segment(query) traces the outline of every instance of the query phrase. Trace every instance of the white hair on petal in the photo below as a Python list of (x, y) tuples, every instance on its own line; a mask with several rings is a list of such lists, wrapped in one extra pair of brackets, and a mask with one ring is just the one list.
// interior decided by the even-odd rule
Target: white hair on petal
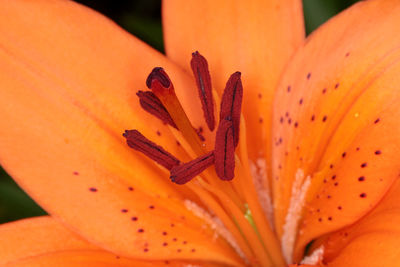
[(313, 251), (311, 255), (304, 257), (302, 261), (301, 260), (301, 264), (315, 265), (321, 262), (323, 258), (324, 250), (324, 246), (322, 245)]
[(308, 175), (304, 180), (304, 172), (302, 169), (298, 169), (296, 173), (294, 182), (293, 182), (291, 195), (289, 207), (285, 220), (285, 224), (283, 226), (283, 232), (281, 240), (281, 243), (283, 255), (287, 263), (292, 263), (292, 258), (296, 236), (297, 231), (302, 209), (303, 209), (305, 203), (305, 197), (308, 189), (311, 183), (311, 179)]
[(233, 236), (218, 217), (212, 215), (194, 202), (186, 199), (184, 202), (185, 207), (190, 211), (196, 216), (200, 218), (208, 224), (210, 228), (214, 230), (215, 240), (219, 235), (223, 237), (234, 249), (239, 256), (240, 256), (247, 264), (248, 260), (242, 250), (241, 250)]
[(272, 229), (274, 228), (273, 217), (273, 210), (271, 196), (270, 189), (266, 181), (268, 181), (267, 170), (266, 171), (267, 164), (265, 158), (258, 158), (255, 163), (249, 160), (250, 164), (250, 169), (253, 179), (256, 191), (258, 196), (259, 202), (268, 220), (269, 224)]

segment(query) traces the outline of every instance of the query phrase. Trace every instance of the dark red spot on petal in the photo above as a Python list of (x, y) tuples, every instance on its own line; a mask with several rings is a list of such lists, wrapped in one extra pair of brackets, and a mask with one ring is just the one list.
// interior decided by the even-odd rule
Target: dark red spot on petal
[(89, 191), (93, 192), (97, 192), (98, 191), (97, 188), (91, 187), (90, 186)]
[(361, 181), (365, 181), (365, 177), (364, 176), (360, 176), (358, 179), (358, 181), (363, 182)]
[(75, 171), (74, 170), (73, 175), (77, 175), (75, 176), (79, 175), (79, 172)]
[(307, 76), (308, 81), (311, 77), (311, 73), (308, 73)]
[(149, 209), (154, 209), (155, 208), (152, 204), (151, 206), (150, 204)]
[(291, 89), (291, 88), (290, 84), (287, 88), (287, 92), (290, 93)]
[(122, 214), (123, 213), (127, 213), (128, 211), (128, 209), (121, 209)]
[(144, 231), (145, 230), (141, 228), (137, 230), (139, 233), (143, 233)]
[(346, 157), (346, 152), (343, 152), (342, 154), (342, 158)]
[(362, 193), (358, 196), (360, 196), (360, 198), (366, 198), (367, 194), (366, 196), (366, 193)]
[(377, 150), (373, 153), (376, 155), (380, 155), (382, 153), (381, 150)]
[(380, 122), (380, 118), (378, 118), (373, 122), (376, 124)]
[(367, 162), (365, 162), (361, 164), (360, 167), (363, 168), (367, 167)]
[(165, 242), (161, 245), (166, 246), (168, 246), (168, 244), (169, 243)]
[(134, 217), (136, 216), (132, 217), (131, 218), (132, 221), (137, 221), (138, 219), (138, 217)]

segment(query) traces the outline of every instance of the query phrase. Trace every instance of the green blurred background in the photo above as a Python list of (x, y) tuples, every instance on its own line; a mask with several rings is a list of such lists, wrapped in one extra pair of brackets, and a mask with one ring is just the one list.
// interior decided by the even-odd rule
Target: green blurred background
[[(112, 19), (122, 27), (158, 50), (163, 52), (163, 44), (162, 37), (160, 0), (140, 0), (128, 1), (96, 0), (80, 0), (79, 2), (96, 10)], [(36, 216), (45, 214), (45, 212), (32, 201), (13, 181), (0, 167), (0, 223), (11, 221), (27, 217)], [(308, 34), (318, 27), (322, 23), (345, 8), (357, 2), (356, 0), (303, 0), (306, 26)]]

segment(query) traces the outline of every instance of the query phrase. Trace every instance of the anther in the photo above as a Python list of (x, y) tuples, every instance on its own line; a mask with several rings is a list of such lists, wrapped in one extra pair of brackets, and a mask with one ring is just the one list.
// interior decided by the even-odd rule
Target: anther
[(216, 134), (215, 149), (214, 151), (215, 155), (215, 169), (217, 174), (220, 179), (225, 180), (231, 180), (234, 178), (235, 158), (235, 148), (232, 121), (225, 119), (223, 119), (219, 124)]
[(149, 75), (146, 81), (146, 84), (148, 88), (153, 90), (154, 88), (152, 87), (154, 87), (153, 83), (156, 82), (161, 86), (164, 88), (169, 89), (171, 86), (172, 85), (170, 80), (168, 76), (163, 69), (164, 68), (159, 67), (155, 67)]
[(174, 87), (170, 79), (164, 70), (159, 67), (155, 67), (149, 75), (146, 81), (147, 85), (161, 102), (170, 115), (173, 121), (176, 125), (179, 131), (180, 131), (191, 146), (197, 155), (201, 155), (205, 152), (202, 145), (200, 140), (195, 130), (187, 116), (177, 97), (175, 93)]
[(171, 181), (178, 184), (184, 184), (188, 182), (201, 173), (210, 166), (214, 163), (214, 155), (213, 151), (203, 155), (189, 162), (176, 166), (171, 169), (170, 176)]
[(139, 131), (135, 130), (126, 130), (123, 135), (126, 139), (128, 146), (136, 150), (141, 152), (151, 159), (155, 161), (170, 171), (174, 166), (180, 165), (180, 161), (160, 146), (157, 145), (142, 135)]
[(214, 102), (212, 92), (211, 78), (210, 75), (207, 60), (197, 51), (192, 53), (191, 66), (196, 82), (198, 90), (199, 96), (201, 100), (202, 107), (205, 119), (209, 129), (213, 131), (215, 127), (214, 106)]
[(241, 72), (236, 72), (231, 75), (226, 85), (221, 101), (220, 121), (227, 120), (232, 121), (233, 134), (234, 140), (234, 146), (236, 147), (238, 143), (239, 139), (239, 132), (241, 111), (241, 107), (243, 95), (243, 89), (241, 79)]
[(155, 116), (165, 123), (177, 128), (177, 127), (170, 115), (164, 106), (155, 94), (150, 91), (139, 91), (138, 90), (137, 95), (139, 98), (140, 104), (142, 108), (151, 114)]

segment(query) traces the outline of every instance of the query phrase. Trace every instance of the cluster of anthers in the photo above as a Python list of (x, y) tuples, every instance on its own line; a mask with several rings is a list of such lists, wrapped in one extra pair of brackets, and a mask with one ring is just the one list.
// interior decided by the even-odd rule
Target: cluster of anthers
[[(146, 81), (146, 85), (152, 91), (138, 91), (137, 94), (142, 108), (166, 123), (180, 131), (199, 157), (191, 161), (184, 163), (160, 146), (147, 139), (137, 130), (126, 130), (123, 135), (130, 147), (141, 152), (170, 171), (170, 180), (177, 184), (185, 184), (214, 164), (216, 173), (221, 180), (230, 180), (234, 179), (235, 151), (239, 141), (239, 128), (243, 90), (241, 80), (241, 72), (236, 72), (230, 76), (222, 96), (219, 123), (216, 132), (214, 151), (205, 151), (201, 141), (201, 136), (192, 125), (185, 113), (175, 93), (173, 84), (162, 67), (155, 67), (149, 75)], [(211, 82), (207, 60), (197, 51), (192, 54), (191, 65), (196, 81), (206, 123), (211, 132), (215, 129), (214, 104)]]
[[(191, 66), (196, 82), (206, 124), (212, 133), (216, 128), (214, 145), (210, 152), (206, 150), (205, 141), (201, 133), (193, 127), (175, 93), (173, 85), (165, 71), (161, 67), (154, 68), (148, 77), (146, 83), (150, 91), (141, 91), (137, 93), (142, 108), (167, 124), (179, 131), (185, 142), (185, 151), (191, 150), (192, 159), (184, 163), (160, 146), (146, 138), (137, 130), (126, 130), (123, 135), (130, 147), (142, 153), (167, 169), (170, 173), (171, 182), (181, 185), (185, 184), (202, 202), (200, 206), (193, 202), (185, 203), (186, 207), (209, 223), (216, 232), (224, 237), (242, 258), (246, 262), (254, 266), (284, 266), (285, 262), (282, 256), (279, 242), (274, 233), (270, 219), (265, 215), (269, 213), (258, 199), (259, 192), (253, 178), (254, 174), (251, 169), (247, 155), (246, 134), (244, 126), (240, 124), (243, 90), (240, 71), (233, 73), (228, 80), (220, 101), (219, 119), (217, 128), (214, 113), (215, 105), (213, 100), (219, 98), (212, 88), (210, 75), (206, 59), (200, 53), (196, 52), (192, 54)], [(243, 127), (240, 133), (241, 141), (239, 145), (239, 127)], [(215, 173), (210, 167), (215, 165)], [(213, 218), (210, 222), (209, 211)], [(237, 146), (239, 151), (234, 153)], [(206, 211), (201, 207), (207, 207)]]

